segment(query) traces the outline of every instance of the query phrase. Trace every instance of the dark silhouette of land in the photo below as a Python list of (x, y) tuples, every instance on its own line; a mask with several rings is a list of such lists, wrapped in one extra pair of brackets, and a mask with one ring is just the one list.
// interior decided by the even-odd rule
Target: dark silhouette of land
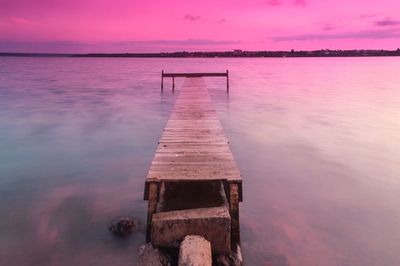
[(359, 57), (382, 56), (400, 56), (400, 48), (396, 50), (331, 50), (327, 49), (307, 51), (297, 51), (293, 50), (289, 51), (250, 51), (238, 50), (218, 52), (188, 52), (184, 51), (180, 52), (158, 53), (99, 53), (77, 54), (65, 54), (43, 53), (8, 53), (6, 52), (0, 53), (0, 56), (10, 56), (43, 57), (107, 57), (130, 58), (187, 58), (196, 57), (209, 58), (220, 57), (224, 58), (235, 57), (299, 57)]

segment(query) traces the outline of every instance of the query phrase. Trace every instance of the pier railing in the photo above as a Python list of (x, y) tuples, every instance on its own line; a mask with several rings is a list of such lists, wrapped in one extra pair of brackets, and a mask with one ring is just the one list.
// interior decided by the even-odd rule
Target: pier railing
[(163, 69), (161, 75), (161, 92), (163, 92), (164, 87), (163, 83), (164, 77), (171, 77), (172, 79), (172, 89), (174, 92), (175, 86), (175, 77), (192, 77), (190, 78), (197, 77), (226, 77), (227, 87), (227, 93), (229, 93), (229, 72), (227, 69), (226, 72), (211, 72), (207, 73), (207, 72), (178, 73), (165, 73)]

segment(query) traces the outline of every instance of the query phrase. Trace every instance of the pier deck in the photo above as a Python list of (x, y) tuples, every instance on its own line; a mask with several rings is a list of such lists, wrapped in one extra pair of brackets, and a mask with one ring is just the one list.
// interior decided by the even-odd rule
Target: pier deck
[(186, 77), (161, 138), (146, 179), (145, 192), (144, 197), (148, 202), (147, 241), (151, 240), (150, 234), (153, 214), (157, 211), (157, 205), (160, 200), (160, 191), (165, 183), (204, 182), (213, 182), (220, 181), (224, 188), (229, 207), (229, 212), (231, 219), (231, 239), (234, 243), (239, 241), (239, 208), (238, 204), (242, 199), (242, 179), (219, 120), (203, 78), (199, 77)]

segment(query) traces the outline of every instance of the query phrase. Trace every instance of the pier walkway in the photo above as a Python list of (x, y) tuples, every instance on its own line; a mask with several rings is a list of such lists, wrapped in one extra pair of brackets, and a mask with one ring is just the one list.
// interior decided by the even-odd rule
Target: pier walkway
[[(186, 77), (161, 138), (146, 179), (144, 197), (148, 202), (147, 240), (157, 245), (168, 246), (173, 246), (187, 234), (201, 234), (216, 246), (216, 252), (227, 250), (220, 242), (223, 234), (227, 235), (224, 243), (229, 242), (229, 247), (239, 242), (239, 201), (242, 201), (242, 179), (219, 120), (205, 83), (202, 77)], [(222, 224), (219, 231), (212, 234), (213, 227), (218, 227), (218, 223)], [(192, 228), (183, 228), (192, 222)], [(226, 214), (224, 214), (223, 206), (226, 206)], [(175, 232), (166, 232), (167, 227), (169, 231), (178, 230)], [(229, 224), (224, 224), (227, 217)], [(174, 239), (161, 239), (169, 237)], [(181, 218), (187, 221), (181, 222)], [(220, 232), (226, 230), (231, 232)]]

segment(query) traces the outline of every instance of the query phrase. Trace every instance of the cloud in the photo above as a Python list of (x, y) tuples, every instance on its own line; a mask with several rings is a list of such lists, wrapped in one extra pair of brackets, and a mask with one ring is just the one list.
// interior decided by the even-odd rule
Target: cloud
[(242, 43), (239, 41), (221, 40), (201, 39), (187, 39), (183, 40), (159, 40), (143, 41), (131, 42), (134, 43), (148, 44), (157, 45), (168, 45), (181, 46), (185, 46), (189, 45), (189, 46), (210, 45), (222, 45), (233, 44), (237, 44)]
[[(276, 6), (280, 6), (284, 4), (284, 1), (282, 0), (268, 0), (266, 3), (267, 5), (275, 7)], [(307, 3), (306, 0), (293, 0), (295, 1), (291, 0), (293, 1), (292, 3), (297, 6), (306, 6)]]
[(370, 18), (375, 17), (378, 15), (376, 14), (361, 14), (360, 17), (360, 19), (366, 19)]
[(17, 17), (14, 16), (10, 17), (13, 22), (17, 24), (26, 25), (30, 25), (34, 24), (33, 21), (20, 17)]
[(268, 0), (267, 3), (268, 5), (273, 6), (279, 6), (283, 4), (283, 1), (281, 0)]
[(205, 49), (226, 45), (236, 45), (241, 43), (241, 41), (235, 40), (224, 40), (202, 39), (185, 39), (181, 40), (165, 39), (160, 39), (158, 40), (136, 41), (102, 42), (85, 42), (65, 41), (43, 42), (24, 42), (0, 40), (0, 52), (26, 52), (49, 53), (101, 53), (148, 52), (158, 52), (167, 51), (171, 52), (181, 50), (201, 47)]
[(335, 27), (331, 24), (327, 23), (329, 24), (325, 24), (322, 26), (322, 30), (327, 31), (329, 31), (335, 29)]
[(43, 42), (13, 41), (1, 40), (0, 38), (0, 52), (27, 52), (48, 53), (46, 52), (53, 53), (58, 53), (83, 52), (87, 51), (85, 49), (89, 44), (84, 43), (69, 41), (59, 41)]
[(300, 6), (305, 6), (307, 4), (306, 0), (295, 0), (294, 3), (295, 5)]
[(201, 19), (201, 16), (196, 16), (188, 14), (186, 14), (183, 18), (184, 20), (193, 21), (191, 22), (197, 21)]
[(218, 20), (217, 23), (225, 23), (227, 20), (224, 18), (222, 18)]
[(400, 38), (400, 29), (395, 30), (374, 30), (354, 32), (349, 32), (329, 34), (322, 33), (320, 34), (308, 34), (290, 35), (273, 37), (272, 39), (277, 42), (292, 41), (314, 41), (338, 39), (383, 39)]
[(400, 25), (400, 20), (394, 20), (390, 18), (386, 18), (386, 19), (375, 21), (374, 22), (375, 25), (378, 26), (384, 26), (382, 27), (389, 26), (393, 26)]

